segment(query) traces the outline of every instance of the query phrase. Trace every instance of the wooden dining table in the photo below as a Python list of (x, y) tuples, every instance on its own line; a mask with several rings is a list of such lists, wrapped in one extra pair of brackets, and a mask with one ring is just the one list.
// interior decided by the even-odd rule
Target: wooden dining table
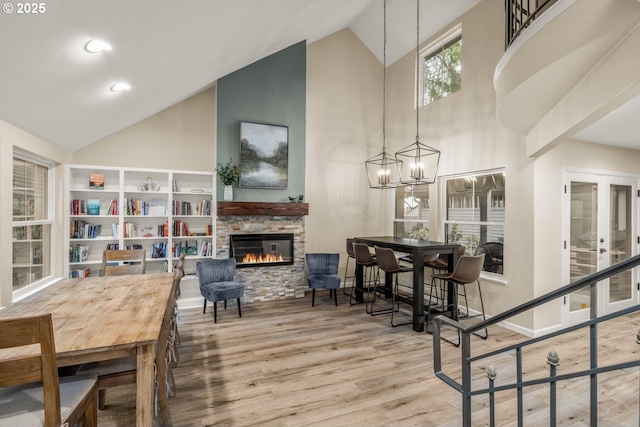
[[(456, 243), (447, 243), (389, 236), (378, 236), (376, 237), (356, 237), (353, 241), (373, 247), (377, 246), (386, 248), (390, 248), (396, 252), (403, 253), (410, 255), (413, 266), (412, 305), (412, 318), (413, 330), (419, 332), (423, 331), (426, 318), (424, 307), (424, 259), (426, 255), (447, 254), (449, 271), (454, 267), (459, 255), (460, 245)], [(361, 265), (356, 265), (356, 287), (363, 289), (363, 269)], [(453, 300), (453, 290), (451, 285), (448, 290), (448, 302)], [(387, 275), (384, 282), (390, 287), (391, 275)], [(356, 295), (362, 303), (362, 292), (357, 292)]]
[[(145, 274), (102, 277), (90, 277), (78, 279), (64, 279), (0, 311), (0, 319), (15, 318), (51, 312), (53, 323), (57, 363), (59, 367), (71, 366), (92, 362), (110, 360), (135, 354), (137, 358), (136, 397), (136, 427), (152, 427), (154, 414), (154, 372), (155, 350), (172, 289), (173, 274), (169, 273)], [(10, 352), (1, 352), (0, 357), (10, 356)]]

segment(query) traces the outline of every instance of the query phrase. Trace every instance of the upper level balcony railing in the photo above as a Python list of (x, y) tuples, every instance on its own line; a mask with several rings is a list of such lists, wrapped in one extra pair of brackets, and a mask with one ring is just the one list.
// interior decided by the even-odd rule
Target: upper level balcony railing
[(505, 0), (506, 38), (505, 48), (508, 48), (521, 33), (528, 26), (546, 10), (558, 0)]

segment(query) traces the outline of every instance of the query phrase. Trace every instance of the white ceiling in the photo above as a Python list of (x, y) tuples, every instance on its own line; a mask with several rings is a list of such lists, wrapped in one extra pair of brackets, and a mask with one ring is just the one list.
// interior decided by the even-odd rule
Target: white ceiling
[[(1, 13), (0, 21), (0, 118), (44, 139), (73, 151), (107, 136), (188, 98), (210, 86), (221, 77), (302, 40), (311, 43), (348, 26), (382, 61), (382, 0), (193, 0), (182, 2), (163, 0), (57, 0), (44, 3), (46, 10), (40, 14)], [(416, 2), (407, 0), (387, 0), (387, 66), (416, 47)], [(420, 39), (422, 42), (481, 0), (420, 0)], [(92, 38), (104, 39), (112, 45), (113, 51), (96, 54), (87, 53), (83, 47)], [(110, 86), (121, 80), (131, 84), (131, 90), (123, 93), (110, 92)]]

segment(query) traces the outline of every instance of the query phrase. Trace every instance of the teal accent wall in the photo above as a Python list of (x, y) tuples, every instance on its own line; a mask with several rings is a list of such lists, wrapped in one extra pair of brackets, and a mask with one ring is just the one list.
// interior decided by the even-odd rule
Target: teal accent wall
[[(288, 183), (287, 189), (254, 189), (234, 186), (234, 201), (257, 201), (272, 202), (289, 201), (288, 196), (304, 194), (305, 184), (306, 86), (306, 41), (303, 41), (247, 66), (218, 80), (217, 89), (217, 164), (226, 164), (231, 157), (235, 163), (240, 164), (240, 122), (251, 122), (287, 126), (289, 134)], [(223, 184), (217, 179), (217, 200), (223, 200)]]

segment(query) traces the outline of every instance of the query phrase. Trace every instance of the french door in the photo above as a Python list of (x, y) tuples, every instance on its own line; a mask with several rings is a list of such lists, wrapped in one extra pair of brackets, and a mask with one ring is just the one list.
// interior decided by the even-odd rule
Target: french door
[[(563, 227), (565, 249), (564, 253), (563, 284), (572, 283), (586, 276), (624, 260), (636, 254), (638, 234), (637, 230), (638, 178), (570, 172), (564, 174), (565, 193), (563, 197), (564, 216)], [(563, 324), (572, 324), (589, 318), (591, 306), (595, 304), (598, 316), (617, 311), (636, 304), (638, 300), (636, 268), (597, 283), (597, 302), (592, 300), (589, 287), (567, 295), (563, 305)]]

